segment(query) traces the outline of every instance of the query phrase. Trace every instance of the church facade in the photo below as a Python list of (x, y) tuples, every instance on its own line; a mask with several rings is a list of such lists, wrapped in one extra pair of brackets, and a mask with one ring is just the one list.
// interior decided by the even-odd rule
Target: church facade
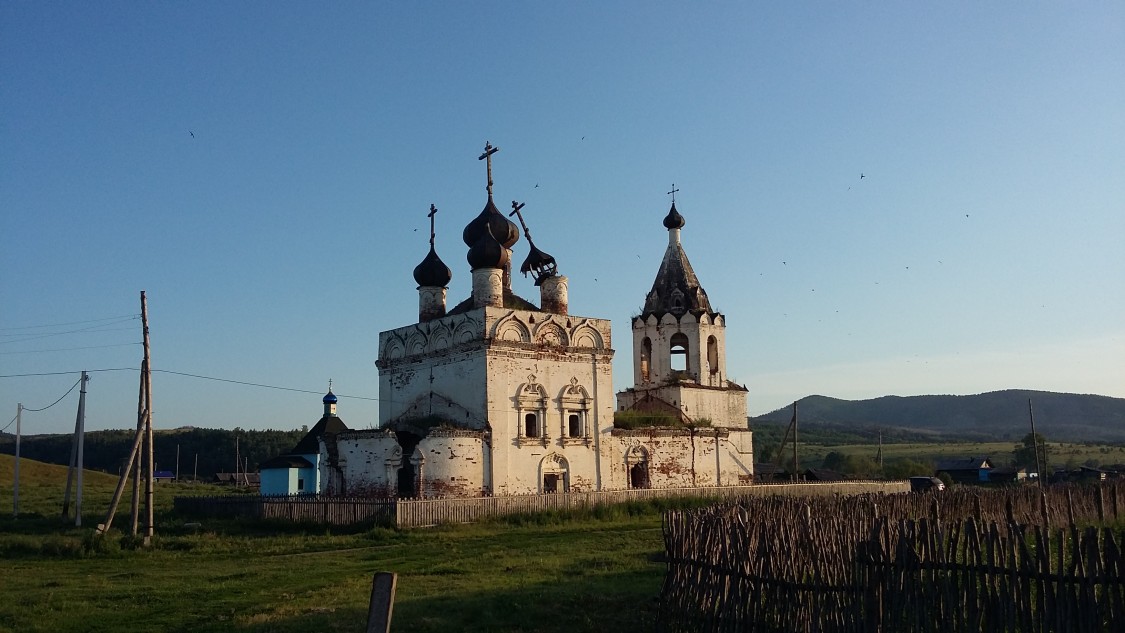
[(487, 198), (483, 210), (461, 231), (472, 280), (471, 296), (450, 308), (446, 295), (452, 272), (435, 252), (435, 208), (431, 206), (430, 251), (413, 271), (419, 294), (418, 321), (380, 333), (377, 362), (380, 389), (379, 424), (377, 429), (343, 431), (322, 436), (319, 464), (321, 493), (429, 498), (739, 484), (752, 480), (753, 456), (746, 414), (746, 389), (728, 381), (725, 371), (725, 317), (712, 309), (678, 241), (684, 222), (674, 205), (663, 223), (669, 231), (669, 246), (642, 314), (632, 321), (635, 386), (615, 394), (612, 368), (613, 352), (610, 320), (568, 313), (569, 280), (558, 273), (556, 259), (536, 247), (516, 201), (510, 215), (518, 217), (529, 249), (519, 271), (531, 275), (540, 292), (538, 305), (516, 295), (511, 288), (513, 250), (521, 230), (496, 207), (493, 199), (492, 156), (497, 150), (488, 144), (480, 158), (487, 161)]

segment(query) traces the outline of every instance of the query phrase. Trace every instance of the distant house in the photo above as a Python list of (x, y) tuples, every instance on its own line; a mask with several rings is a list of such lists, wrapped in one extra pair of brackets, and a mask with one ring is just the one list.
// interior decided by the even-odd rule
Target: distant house
[(259, 474), (242, 472), (235, 473), (227, 472), (215, 473), (214, 480), (215, 483), (243, 487), (250, 487), (257, 488), (260, 483)]
[(989, 473), (989, 480), (993, 483), (1020, 483), (1026, 480), (1029, 476), (1026, 468), (1022, 467), (1006, 467), (993, 469)]
[(153, 478), (156, 483), (166, 482), (171, 482), (175, 480), (175, 476), (172, 471), (162, 470), (157, 470), (153, 472)]
[(289, 452), (262, 462), (259, 466), (261, 482), (260, 491), (261, 495), (284, 495), (317, 494), (322, 490), (320, 439), (326, 435), (348, 430), (345, 424), (336, 414), (337, 398), (330, 389), (323, 398), (324, 412), (321, 418)]
[(757, 483), (767, 483), (790, 482), (793, 476), (783, 467), (768, 463), (758, 463), (754, 465), (754, 478)]
[(947, 473), (954, 482), (971, 484), (986, 483), (990, 481), (990, 472), (994, 467), (988, 458), (971, 457), (963, 459), (941, 461), (937, 465), (935, 474)]
[(809, 468), (804, 473), (805, 480), (812, 482), (814, 481), (823, 482), (842, 481), (846, 479), (845, 475), (835, 471), (819, 468)]

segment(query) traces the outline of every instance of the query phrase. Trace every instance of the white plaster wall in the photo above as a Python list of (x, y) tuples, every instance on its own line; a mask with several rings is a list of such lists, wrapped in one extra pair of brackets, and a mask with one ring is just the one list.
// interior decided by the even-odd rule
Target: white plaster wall
[(348, 495), (381, 495), (397, 492), (397, 465), (403, 457), (394, 433), (378, 430), (358, 430), (342, 432), (336, 435), (338, 457)]
[[(610, 321), (539, 312), (486, 309), (486, 328), (491, 338), (487, 360), (489, 417), (493, 429), (492, 464), (495, 494), (541, 493), (543, 471), (566, 471), (561, 487), (573, 491), (602, 489), (598, 474), (601, 445), (599, 431), (612, 426), (613, 405)], [(522, 388), (530, 382), (541, 386), (546, 398), (541, 411), (545, 437), (523, 438), (523, 417), (519, 397)], [(565, 429), (568, 406), (584, 410), (585, 438), (568, 438)]]
[(693, 434), (687, 431), (674, 431), (655, 429), (649, 432), (637, 431), (616, 434), (611, 438), (615, 453), (609, 465), (614, 474), (613, 480), (620, 483), (616, 488), (630, 487), (628, 455), (636, 447), (642, 447), (647, 457), (650, 488), (663, 488), (747, 484), (753, 473), (753, 457), (750, 431), (728, 433), (722, 430), (702, 429)]
[(478, 434), (474, 436), (467, 433), (450, 432), (442, 430), (436, 430), (420, 441), (417, 447), (424, 460), (421, 466), (423, 498), (462, 497), (480, 496), (485, 485), (484, 470), (486, 466), (482, 439)]

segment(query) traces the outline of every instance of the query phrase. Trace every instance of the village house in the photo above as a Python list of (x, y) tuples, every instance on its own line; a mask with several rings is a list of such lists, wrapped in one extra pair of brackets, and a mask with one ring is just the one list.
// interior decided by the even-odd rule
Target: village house
[(954, 482), (970, 484), (985, 483), (990, 481), (989, 474), (993, 467), (991, 461), (987, 458), (970, 457), (970, 458), (941, 461), (936, 465), (936, 476), (946, 472)]

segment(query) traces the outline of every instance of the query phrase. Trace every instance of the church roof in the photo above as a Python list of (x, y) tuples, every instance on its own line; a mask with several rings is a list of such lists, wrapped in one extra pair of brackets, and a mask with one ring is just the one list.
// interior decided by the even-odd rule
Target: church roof
[(338, 416), (324, 415), (308, 432), (297, 444), (290, 453), (292, 455), (314, 454), (319, 452), (319, 438), (326, 434), (333, 434), (348, 430), (343, 421)]
[(282, 455), (263, 461), (259, 466), (259, 470), (272, 469), (309, 468), (313, 468), (313, 464), (303, 457), (296, 455)]
[(436, 253), (433, 245), (431, 245), (429, 252), (422, 262), (416, 266), (413, 272), (413, 276), (419, 287), (443, 287), (447, 286), (452, 277), (452, 272)]
[[(540, 312), (540, 307), (517, 295), (509, 289), (504, 289), (504, 302), (503, 307), (509, 309)], [(469, 298), (461, 302), (447, 312), (447, 315), (453, 315), (468, 312), (475, 309), (473, 298)]]
[[(678, 316), (686, 312), (714, 314), (706, 293), (700, 284), (677, 235), (671, 237), (653, 285), (647, 296), (642, 317), (654, 314), (672, 313)], [(673, 204), (663, 223), (670, 232), (679, 230), (686, 223)]]

